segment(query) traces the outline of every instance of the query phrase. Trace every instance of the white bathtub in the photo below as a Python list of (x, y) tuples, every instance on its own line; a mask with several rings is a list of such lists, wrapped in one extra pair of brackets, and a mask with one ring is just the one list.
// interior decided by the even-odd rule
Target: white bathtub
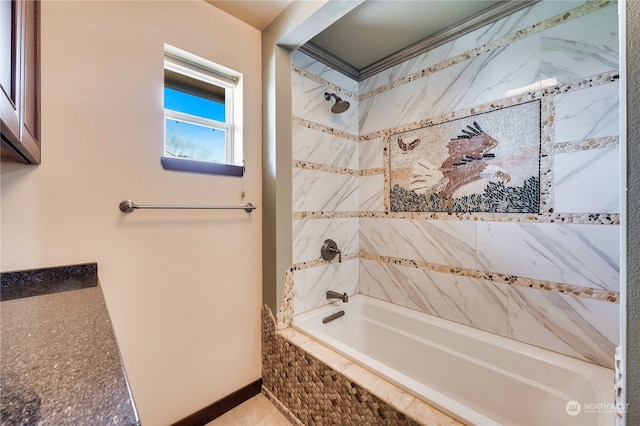
[[(294, 317), (293, 326), (419, 398), (466, 424), (487, 425), (515, 425), (564, 426), (615, 425), (615, 416), (612, 411), (614, 374), (612, 370), (469, 327), (394, 305), (363, 295), (350, 296), (349, 303), (337, 302)], [(344, 309), (345, 315), (326, 324), (322, 323), (322, 318)], [(567, 406), (572, 400), (579, 403), (580, 414), (568, 415)]]

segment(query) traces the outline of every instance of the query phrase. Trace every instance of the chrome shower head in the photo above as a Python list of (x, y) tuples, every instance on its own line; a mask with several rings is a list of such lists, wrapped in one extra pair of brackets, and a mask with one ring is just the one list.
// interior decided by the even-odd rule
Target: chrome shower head
[(349, 102), (343, 100), (335, 94), (326, 92), (325, 91), (324, 96), (325, 100), (329, 101), (334, 96), (336, 103), (331, 107), (331, 111), (336, 114), (342, 113), (343, 112), (347, 110), (350, 106)]

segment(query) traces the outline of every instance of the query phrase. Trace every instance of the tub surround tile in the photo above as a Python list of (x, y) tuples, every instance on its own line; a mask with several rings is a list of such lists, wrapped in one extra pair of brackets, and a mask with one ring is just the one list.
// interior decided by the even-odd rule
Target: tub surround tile
[(407, 306), (408, 302), (407, 290), (408, 282), (406, 275), (405, 268), (391, 264), (368, 260), (360, 260), (360, 280), (359, 289), (360, 293), (368, 295), (375, 298), (404, 306)]
[(395, 408), (404, 412), (407, 408), (416, 398), (387, 381), (372, 373), (359, 365), (353, 363), (341, 372), (348, 378), (360, 384), (368, 391), (377, 396)]
[(504, 37), (526, 28), (548, 20), (557, 21), (558, 17), (562, 17), (566, 12), (574, 9), (578, 11), (584, 8), (586, 1), (568, 0), (558, 0), (541, 2), (516, 12), (510, 15), (476, 30), (477, 46), (496, 41)]
[(555, 110), (555, 143), (582, 140), (588, 140), (602, 137), (617, 136), (619, 132), (619, 84), (617, 80), (607, 84), (583, 89), (564, 94), (557, 95), (554, 100)]
[(361, 141), (358, 145), (359, 166), (360, 170), (375, 169), (379, 169), (384, 168), (383, 155), (384, 143), (384, 139), (380, 137), (371, 140)]
[(358, 143), (339, 136), (294, 124), (292, 138), (292, 156), (293, 160), (322, 164), (341, 168), (358, 169)]
[[(306, 269), (299, 270), (294, 270), (292, 273), (292, 297), (293, 309), (289, 318), (292, 318), (294, 312), (295, 313), (305, 312), (308, 310), (306, 306), (306, 295), (308, 290), (307, 287), (308, 287), (306, 277)], [(289, 324), (287, 322), (287, 327)]]
[[(296, 345), (276, 331), (275, 322), (268, 306), (262, 308), (262, 353), (263, 387), (266, 395), (291, 419), (294, 424), (353, 424), (405, 426), (441, 424), (446, 425), (460, 425), (457, 422), (434, 408), (427, 422), (418, 421), (403, 411), (413, 406), (412, 410), (416, 411), (416, 398), (355, 364), (326, 347), (310, 339), (304, 348)], [(322, 362), (321, 357), (328, 358), (330, 363), (338, 366), (338, 369)], [(323, 353), (318, 356), (318, 349)], [(423, 409), (418, 414), (428, 411)], [(309, 345), (313, 341), (317, 345)], [(334, 353), (329, 356), (327, 351)]]
[(376, 97), (370, 97), (360, 102), (360, 134), (369, 133), (395, 127), (403, 123), (417, 121), (427, 116), (427, 104), (425, 100), (428, 94), (427, 79), (419, 79), (378, 94)]
[(359, 184), (358, 184), (360, 204), (360, 211), (385, 211), (384, 200), (384, 181), (385, 177), (382, 173), (370, 176), (360, 176), (358, 180)]
[(620, 187), (619, 150), (617, 146), (612, 148), (598, 149), (560, 154), (554, 156), (553, 174), (554, 178), (554, 208), (556, 212), (599, 212), (618, 213), (620, 209)]
[(563, 294), (570, 294), (574, 296), (614, 303), (619, 303), (620, 297), (619, 292), (584, 287), (580, 286), (535, 279), (512, 275), (458, 267), (453, 267), (449, 265), (443, 265), (425, 262), (367, 253), (360, 253), (358, 258), (368, 261), (391, 264), (398, 266), (402, 266), (453, 275), (479, 279), (498, 284), (504, 284)]
[(540, 35), (534, 35), (496, 49), (487, 54), (478, 56), (470, 60), (465, 70), (465, 76), (469, 83), (463, 97), (456, 106), (448, 111), (474, 106), (509, 97), (514, 90), (524, 87), (529, 91), (540, 89)]
[(357, 186), (357, 177), (317, 171), (294, 168), (293, 173), (293, 211), (358, 211), (359, 205)]
[(389, 220), (389, 255), (393, 257), (416, 260), (439, 264), (471, 268), (475, 267), (475, 223), (471, 222), (437, 221), (433, 220)]
[(302, 345), (296, 345), (305, 351), (311, 354), (320, 361), (334, 370), (343, 373), (348, 369), (354, 365), (354, 363), (348, 359), (335, 352), (326, 346), (313, 339), (310, 339)]
[(311, 121), (319, 123), (326, 126), (354, 134), (358, 133), (358, 101), (352, 97), (347, 93), (336, 93), (342, 100), (350, 102), (350, 108), (346, 111), (340, 114), (335, 114), (331, 112), (331, 106), (335, 103), (333, 99), (327, 101), (324, 97), (324, 93), (328, 92), (333, 93), (333, 90), (325, 84), (321, 83), (305, 78), (304, 85), (304, 111), (300, 116)]
[(443, 418), (443, 413), (422, 401), (416, 398), (409, 405), (406, 409), (406, 413), (422, 424), (432, 426), (461, 426), (462, 424), (456, 420), (447, 416)]
[[(507, 335), (507, 291), (509, 286), (472, 278), (413, 268), (408, 268), (407, 273), (410, 282), (415, 289), (415, 297), (420, 297), (420, 302), (415, 304), (413, 299), (405, 306), (489, 332), (505, 336)], [(427, 310), (423, 309), (424, 304), (428, 304)]]
[[(293, 126), (303, 126), (299, 156), (294, 158), (294, 219), (301, 221), (357, 219), (359, 247), (345, 258), (358, 264), (358, 286), (355, 290), (378, 298), (597, 363), (607, 362), (612, 333), (605, 318), (598, 326), (601, 312), (617, 318), (619, 264), (618, 227), (600, 226), (620, 223), (617, 195), (617, 108), (617, 24), (615, 1), (569, 2), (541, 2), (382, 72), (355, 86), (340, 87), (323, 65), (300, 56), (292, 71), (305, 99)], [(537, 99), (542, 99), (541, 208), (540, 214), (389, 213), (388, 135)], [(324, 261), (304, 256), (291, 269), (305, 273), (295, 275), (295, 311), (311, 309), (321, 302), (323, 285), (313, 288), (314, 280), (337, 273)], [(360, 121), (354, 128), (331, 114), (322, 93), (331, 90), (358, 107)], [(342, 158), (352, 148), (347, 141), (358, 147), (351, 159)], [(316, 155), (314, 146), (321, 146), (329, 152)], [(601, 40), (596, 32), (610, 32)]]
[(578, 17), (570, 22), (564, 23), (545, 30), (541, 35), (542, 57), (542, 78), (556, 78), (558, 82), (566, 82), (618, 68), (618, 20), (616, 2), (610, 2), (607, 6), (588, 14)]
[(349, 92), (356, 93), (358, 92), (358, 82), (332, 69), (326, 65), (295, 49), (291, 54), (292, 64), (294, 67), (299, 69), (303, 72), (309, 73), (316, 77), (318, 81), (338, 87)]
[(619, 305), (552, 293), (536, 291), (531, 289), (512, 287), (509, 291), (509, 337), (574, 357), (609, 368), (613, 368), (614, 353), (619, 339)]
[(343, 258), (343, 263), (333, 263), (312, 268), (306, 270), (305, 306), (307, 311), (331, 303), (326, 298), (326, 292), (332, 290), (341, 293), (345, 293), (352, 295), (358, 292), (359, 272), (359, 261), (356, 259), (347, 261)]
[(382, 218), (359, 218), (359, 234), (360, 252), (375, 254), (385, 256), (389, 256), (389, 220)]
[(477, 233), (478, 269), (569, 284), (606, 290), (619, 291), (619, 228), (614, 226), (570, 225), (557, 226), (546, 224), (477, 222)]
[(297, 220), (293, 220), (293, 259), (294, 263), (306, 262), (320, 258), (320, 250), (324, 241), (329, 238), (334, 240), (337, 244), (338, 248), (345, 253), (357, 253), (359, 245), (358, 242), (358, 218), (339, 218), (335, 219)]

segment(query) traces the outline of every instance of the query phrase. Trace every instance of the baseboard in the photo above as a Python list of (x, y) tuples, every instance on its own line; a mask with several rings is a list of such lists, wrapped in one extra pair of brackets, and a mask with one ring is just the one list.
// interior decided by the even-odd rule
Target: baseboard
[(192, 414), (173, 424), (172, 426), (202, 426), (208, 423), (246, 401), (256, 395), (260, 393), (262, 385), (262, 378), (253, 382), (202, 409)]

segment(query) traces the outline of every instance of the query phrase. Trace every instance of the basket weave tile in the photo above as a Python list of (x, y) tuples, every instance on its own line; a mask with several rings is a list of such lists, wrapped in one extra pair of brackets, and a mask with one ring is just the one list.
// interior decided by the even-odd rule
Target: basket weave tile
[(420, 423), (397, 410), (387, 403), (336, 371), (287, 341), (276, 333), (276, 323), (270, 310), (266, 305), (262, 311), (262, 366), (263, 386), (272, 397), (277, 399), (291, 414), (303, 424), (308, 426), (317, 425), (419, 425)]

